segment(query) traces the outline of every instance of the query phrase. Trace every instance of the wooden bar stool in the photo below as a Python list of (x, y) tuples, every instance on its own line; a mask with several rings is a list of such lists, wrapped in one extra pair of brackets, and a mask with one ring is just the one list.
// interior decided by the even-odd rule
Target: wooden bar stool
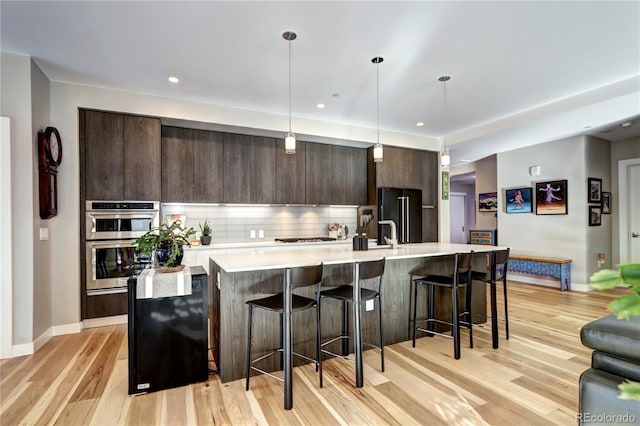
[(490, 259), (490, 266), (489, 271), (472, 271), (472, 279), (484, 282), (490, 285), (491, 313), (492, 341), (492, 345), (494, 349), (498, 348), (498, 331), (497, 320), (498, 322), (496, 287), (498, 281), (502, 281), (504, 296), (504, 310), (505, 316), (503, 321), (505, 322), (506, 339), (509, 339), (508, 303), (507, 294), (507, 273), (510, 248), (502, 250), (496, 250), (489, 253)]
[[(365, 345), (379, 349), (381, 357), (381, 371), (384, 372), (384, 350), (382, 300), (382, 289), (385, 264), (385, 259), (354, 263), (353, 285), (344, 285), (328, 290), (318, 292), (318, 311), (321, 317), (321, 299), (335, 299), (343, 302), (343, 313), (342, 334), (321, 344), (321, 349), (319, 367), (321, 388), (323, 379), (322, 370), (322, 353), (348, 360), (348, 343), (350, 339), (348, 321), (348, 305), (351, 304), (353, 308), (354, 323), (353, 332), (355, 363), (356, 387), (363, 387), (363, 374), (362, 347)], [(378, 345), (362, 341), (360, 314), (362, 303), (370, 300), (378, 300), (379, 340)], [(341, 355), (322, 348), (338, 340), (343, 340), (342, 353)], [(361, 287), (361, 281), (378, 278), (377, 289), (372, 289)]]
[[(413, 348), (416, 343), (416, 335), (418, 331), (426, 333), (428, 336), (439, 335), (454, 339), (454, 359), (460, 359), (460, 324), (464, 325), (469, 329), (470, 347), (473, 348), (471, 300), (471, 276), (474, 251), (468, 253), (455, 253), (454, 258), (454, 267), (452, 276), (430, 275), (414, 280), (413, 334)], [(451, 288), (452, 304), (451, 323), (435, 317), (435, 287)], [(417, 322), (417, 291), (420, 286), (426, 286), (428, 291), (427, 318)], [(443, 324), (451, 326), (451, 336), (435, 331), (434, 327), (435, 323)], [(458, 290), (462, 288), (466, 290), (465, 311), (459, 312), (459, 297)], [(418, 323), (427, 323), (427, 329), (418, 327)], [(461, 322), (460, 317), (465, 317)]]
[[(292, 355), (298, 356), (316, 364), (316, 370), (318, 369), (320, 356), (320, 313), (318, 306), (317, 299), (310, 298), (298, 295), (292, 293), (292, 289), (316, 285), (319, 291), (322, 279), (323, 264), (313, 266), (293, 268), (286, 268), (283, 279), (283, 292), (259, 299), (250, 300), (245, 303), (249, 306), (248, 321), (247, 350), (246, 363), (246, 388), (248, 392), (251, 369), (257, 371), (284, 382), (284, 406), (287, 410), (292, 408)], [(254, 307), (265, 310), (279, 313), (282, 337), (281, 346), (264, 355), (252, 360), (251, 355), (252, 321)], [(316, 307), (316, 360), (304, 355), (293, 352), (292, 348), (291, 313), (301, 311)], [(254, 365), (254, 364), (277, 353), (282, 353), (284, 376), (284, 380)]]

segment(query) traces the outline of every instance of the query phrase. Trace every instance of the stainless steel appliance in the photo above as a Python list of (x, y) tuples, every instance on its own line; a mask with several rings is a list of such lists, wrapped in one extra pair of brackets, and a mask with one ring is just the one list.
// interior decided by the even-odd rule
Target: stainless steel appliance
[[(397, 242), (401, 244), (408, 243), (417, 243), (422, 242), (422, 190), (414, 189), (379, 187), (378, 192), (377, 218), (378, 222), (385, 220), (391, 220), (396, 224), (397, 232)], [(391, 238), (391, 232), (390, 227), (378, 224), (378, 237), (377, 242), (380, 246), (386, 244), (384, 237)]]
[(147, 256), (136, 253), (134, 246), (135, 239), (159, 224), (159, 201), (86, 201), (85, 265), (86, 271), (86, 288), (87, 296), (95, 296), (127, 292), (127, 278), (150, 264), (150, 260)]
[(119, 239), (127, 239), (136, 238), (144, 234), (152, 228), (159, 226), (159, 202), (141, 201), (86, 201), (86, 240)]

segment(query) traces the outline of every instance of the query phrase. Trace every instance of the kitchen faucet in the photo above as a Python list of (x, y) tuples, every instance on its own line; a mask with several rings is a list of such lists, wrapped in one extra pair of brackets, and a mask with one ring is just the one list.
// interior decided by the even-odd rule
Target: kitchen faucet
[(392, 249), (397, 249), (398, 245), (396, 229), (396, 225), (394, 221), (392, 220), (381, 220), (383, 221), (378, 221), (378, 224), (383, 225), (390, 225), (391, 229), (391, 239), (390, 239), (385, 236), (384, 237), (385, 243), (390, 244)]

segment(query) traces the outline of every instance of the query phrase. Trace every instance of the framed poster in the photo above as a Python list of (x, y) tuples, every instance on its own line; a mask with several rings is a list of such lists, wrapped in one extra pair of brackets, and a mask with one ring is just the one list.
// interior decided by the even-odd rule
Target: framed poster
[(535, 186), (536, 200), (536, 215), (556, 215), (567, 214), (568, 210), (568, 195), (567, 180), (557, 180), (553, 181), (536, 182)]
[(588, 178), (588, 203), (602, 203), (602, 179), (596, 178)]
[(589, 206), (589, 226), (599, 226), (601, 225), (601, 221), (602, 209), (600, 206)]
[(492, 192), (490, 193), (479, 193), (479, 199), (478, 210), (481, 212), (493, 212), (497, 211), (497, 192)]
[(507, 189), (506, 188), (505, 195), (506, 213), (532, 213), (532, 187), (523, 187), (525, 188)]
[(611, 214), (611, 193), (609, 192), (602, 192), (602, 214)]

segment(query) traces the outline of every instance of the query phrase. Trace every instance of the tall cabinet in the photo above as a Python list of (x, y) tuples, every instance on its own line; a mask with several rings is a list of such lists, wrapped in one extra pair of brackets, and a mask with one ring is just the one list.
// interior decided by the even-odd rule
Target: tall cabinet
[(85, 200), (108, 200), (159, 201), (161, 197), (161, 121), (157, 118), (83, 109), (79, 109), (80, 198), (80, 243), (81, 315), (83, 319), (123, 314), (127, 312), (127, 292), (90, 296), (86, 296), (86, 281)]
[(384, 146), (384, 160), (377, 163), (373, 161), (373, 148), (369, 148), (367, 164), (367, 196), (368, 204), (377, 205), (377, 187), (413, 188), (422, 190), (422, 200), (423, 242), (433, 242), (438, 240), (438, 174), (439, 170), (437, 162), (439, 156), (436, 152)]

